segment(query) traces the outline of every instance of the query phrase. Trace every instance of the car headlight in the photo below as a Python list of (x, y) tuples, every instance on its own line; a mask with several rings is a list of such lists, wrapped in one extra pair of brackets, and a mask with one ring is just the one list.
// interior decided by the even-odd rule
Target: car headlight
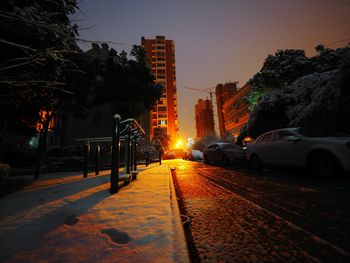
[(349, 148), (350, 150), (350, 141), (346, 143), (347, 148)]

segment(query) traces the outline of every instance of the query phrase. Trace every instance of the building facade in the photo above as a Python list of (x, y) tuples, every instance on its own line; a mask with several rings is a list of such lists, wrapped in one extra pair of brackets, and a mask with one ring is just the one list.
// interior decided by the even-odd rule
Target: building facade
[(233, 135), (236, 138), (239, 134), (240, 130), (247, 122), (249, 118), (250, 113), (249, 108), (246, 102), (245, 103), (245, 98), (248, 94), (251, 89), (251, 85), (247, 83), (242, 88), (238, 90), (234, 96), (224, 103), (223, 107), (223, 111), (225, 123), (225, 127), (226, 131)]
[(195, 115), (196, 125), (197, 139), (199, 139), (209, 134), (215, 134), (214, 118), (213, 107), (212, 101), (208, 99), (204, 100), (200, 98), (195, 106)]
[(179, 133), (178, 114), (176, 79), (175, 47), (174, 40), (168, 40), (163, 36), (157, 36), (153, 39), (147, 39), (144, 37), (141, 38), (141, 45), (145, 48), (147, 56), (149, 60), (156, 83), (163, 85), (164, 89), (162, 96), (150, 113), (149, 121), (150, 123), (150, 139), (152, 139), (154, 135), (154, 130), (156, 127), (160, 127), (164, 129), (169, 136), (170, 134), (171, 143), (174, 143), (177, 138)]
[(223, 110), (223, 107), (226, 102), (236, 94), (237, 90), (237, 82), (228, 82), (230, 83), (222, 84), (218, 84), (215, 89), (218, 117), (219, 131), (219, 135), (222, 136), (226, 133), (225, 122)]

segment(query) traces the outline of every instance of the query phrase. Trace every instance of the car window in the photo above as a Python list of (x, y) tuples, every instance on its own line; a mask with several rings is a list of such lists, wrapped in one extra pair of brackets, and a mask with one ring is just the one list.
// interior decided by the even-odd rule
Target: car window
[(287, 136), (293, 136), (294, 134), (288, 131), (277, 131), (279, 132), (274, 132), (273, 137), (273, 141), (284, 141)]
[(264, 136), (260, 136), (253, 142), (255, 143), (259, 143), (263, 137)]
[(228, 144), (224, 144), (222, 148), (226, 149), (229, 148), (235, 148), (240, 149), (242, 148), (237, 145), (233, 143), (226, 143)]
[(271, 141), (271, 139), (272, 133), (268, 133), (264, 135), (263, 136), (260, 140), (259, 138), (259, 143), (266, 143)]

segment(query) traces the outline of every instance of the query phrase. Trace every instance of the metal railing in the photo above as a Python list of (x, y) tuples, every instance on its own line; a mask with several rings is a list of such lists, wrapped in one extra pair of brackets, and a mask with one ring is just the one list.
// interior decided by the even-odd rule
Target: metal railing
[[(120, 115), (116, 114), (113, 118), (113, 126), (112, 137), (86, 138), (76, 139), (76, 141), (82, 141), (86, 143), (83, 173), (84, 178), (88, 177), (89, 158), (91, 150), (91, 146), (95, 146), (95, 174), (98, 175), (100, 168), (100, 143), (105, 142), (111, 142), (111, 166), (110, 189), (111, 194), (119, 191), (119, 182), (123, 181), (126, 185), (137, 178), (137, 147), (141, 140), (144, 139), (145, 132), (136, 120), (130, 118), (122, 121)], [(124, 142), (125, 146), (124, 174), (120, 174), (119, 170), (120, 166), (120, 156), (121, 142)]]

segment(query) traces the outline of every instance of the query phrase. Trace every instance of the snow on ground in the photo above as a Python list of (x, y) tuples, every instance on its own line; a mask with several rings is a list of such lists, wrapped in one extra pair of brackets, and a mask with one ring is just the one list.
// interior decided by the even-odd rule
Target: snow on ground
[[(14, 206), (0, 213), (0, 258), (7, 259), (7, 262), (36, 262), (40, 261), (61, 262), (188, 262), (188, 257), (180, 220), (176, 213), (177, 208), (171, 197), (171, 184), (168, 165), (155, 166), (140, 173), (137, 180), (126, 186), (121, 188), (119, 192), (113, 195), (109, 194), (109, 176), (101, 176), (58, 185), (9, 196), (0, 201), (0, 207)], [(14, 209), (18, 204), (18, 210)]]

